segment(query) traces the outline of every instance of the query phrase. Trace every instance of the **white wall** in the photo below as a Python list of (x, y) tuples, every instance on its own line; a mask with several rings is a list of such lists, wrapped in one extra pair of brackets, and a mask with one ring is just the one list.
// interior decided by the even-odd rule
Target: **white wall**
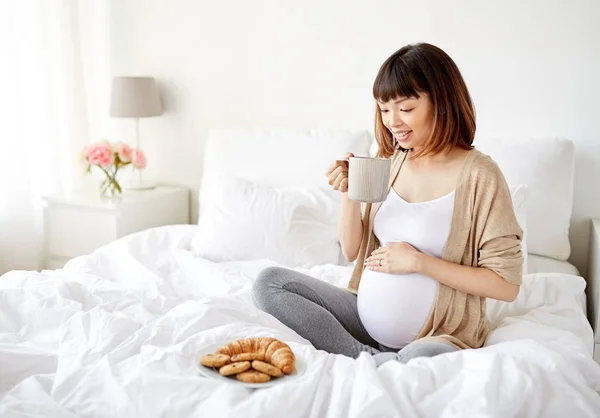
[[(142, 142), (150, 157), (148, 175), (165, 182), (181, 183), (197, 189), (202, 171), (203, 148), (207, 130), (212, 127), (319, 126), (372, 128), (374, 103), (369, 91), (381, 62), (402, 45), (423, 40), (438, 45), (452, 56), (464, 75), (477, 107), (478, 137), (507, 136), (515, 138), (552, 135), (568, 137), (575, 142), (577, 156), (574, 219), (571, 232), (573, 248), (572, 263), (585, 272), (590, 217), (600, 217), (600, 194), (596, 183), (600, 178), (600, 135), (595, 116), (600, 89), (600, 3), (594, 0), (562, 1), (553, 0), (455, 1), (438, 0), (422, 1), (378, 0), (374, 1), (306, 0), (299, 2), (276, 0), (231, 1), (181, 0), (110, 0), (108, 12), (111, 74), (153, 75), (160, 80), (167, 112), (163, 117), (141, 121)], [(97, 135), (109, 135), (114, 139), (129, 139), (132, 134), (132, 121), (107, 120), (96, 125)]]

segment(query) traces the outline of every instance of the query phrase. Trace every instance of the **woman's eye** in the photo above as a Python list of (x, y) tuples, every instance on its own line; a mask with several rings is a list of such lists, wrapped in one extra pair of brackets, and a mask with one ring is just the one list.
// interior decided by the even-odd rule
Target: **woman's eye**
[(381, 111), (380, 109), (381, 113), (386, 113), (389, 111), (386, 109), (381, 109)]
[(399, 109), (403, 112), (408, 113), (412, 111), (414, 109)]

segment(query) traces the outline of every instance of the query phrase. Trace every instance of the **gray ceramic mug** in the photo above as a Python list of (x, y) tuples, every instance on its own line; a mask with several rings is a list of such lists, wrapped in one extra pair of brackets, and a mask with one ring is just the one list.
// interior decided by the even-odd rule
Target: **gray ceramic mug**
[(356, 157), (351, 157), (349, 160), (348, 185), (348, 196), (351, 200), (369, 203), (380, 202), (386, 200), (389, 184), (390, 173), (391, 165), (391, 160), (386, 158)]

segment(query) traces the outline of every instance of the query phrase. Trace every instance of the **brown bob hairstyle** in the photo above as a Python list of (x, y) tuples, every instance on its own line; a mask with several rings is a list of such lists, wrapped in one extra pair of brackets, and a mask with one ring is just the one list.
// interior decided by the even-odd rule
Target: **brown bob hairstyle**
[[(433, 128), (431, 137), (424, 147), (414, 157), (448, 152), (455, 146), (468, 150), (473, 148), (472, 144), (476, 128), (474, 106), (466, 85), (456, 64), (444, 51), (433, 45), (425, 43), (406, 45), (398, 50), (383, 63), (373, 84), (373, 95), (376, 100), (382, 103), (402, 97), (419, 97), (424, 93), (428, 95), (432, 103), (433, 115)], [(396, 149), (402, 149), (394, 143), (393, 135), (383, 124), (379, 107), (376, 104), (375, 134), (379, 147), (378, 156), (387, 158), (393, 155)]]

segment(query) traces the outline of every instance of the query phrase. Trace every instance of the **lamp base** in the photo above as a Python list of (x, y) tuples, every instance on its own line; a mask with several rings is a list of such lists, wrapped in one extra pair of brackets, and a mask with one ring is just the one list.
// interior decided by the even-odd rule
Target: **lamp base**
[(152, 189), (156, 188), (156, 184), (157, 183), (144, 180), (145, 181), (133, 181), (123, 184), (123, 189), (130, 190), (145, 190)]

